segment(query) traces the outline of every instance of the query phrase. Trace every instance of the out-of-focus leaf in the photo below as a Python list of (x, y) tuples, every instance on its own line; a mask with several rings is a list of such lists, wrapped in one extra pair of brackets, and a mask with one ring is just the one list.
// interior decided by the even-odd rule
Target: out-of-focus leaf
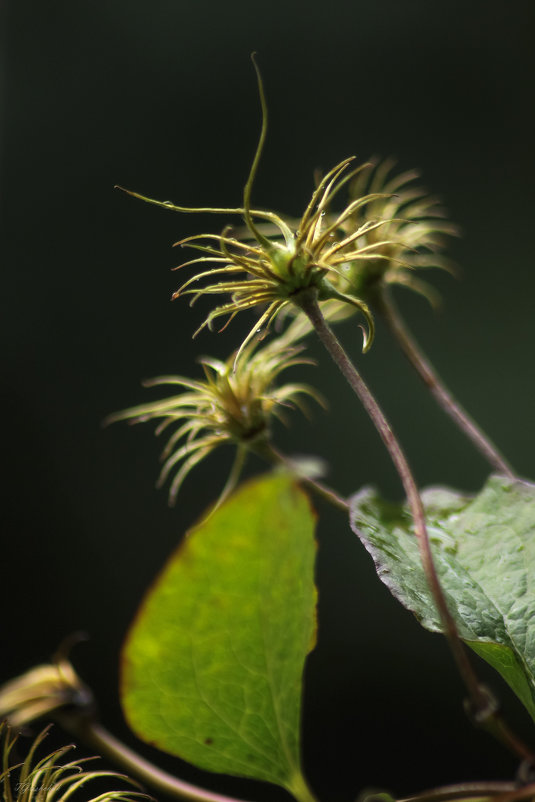
[[(503, 676), (535, 719), (535, 485), (493, 475), (478, 496), (472, 498), (443, 488), (427, 489), (422, 494), (435, 564), (450, 610), (454, 617), (461, 637)], [(441, 631), (440, 621), (421, 565), (417, 542), (412, 530), (412, 520), (407, 508), (382, 501), (374, 490), (366, 488), (353, 497), (351, 505), (351, 524), (374, 560), (378, 575), (400, 602), (417, 616), (423, 626), (433, 631)]]

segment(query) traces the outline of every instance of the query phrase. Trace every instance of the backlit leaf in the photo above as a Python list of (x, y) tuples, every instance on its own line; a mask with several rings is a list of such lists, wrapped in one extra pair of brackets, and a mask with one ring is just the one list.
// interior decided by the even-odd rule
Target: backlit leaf
[(144, 740), (203, 769), (269, 781), (282, 785), (300, 799), (310, 798), (299, 769), (301, 696), (303, 667), (314, 638), (316, 593), (313, 580), (315, 517), (304, 494), (287, 476), (273, 475), (243, 485), (225, 504), (188, 534), (146, 596), (129, 633), (122, 654), (121, 694), (125, 714), (133, 730)]

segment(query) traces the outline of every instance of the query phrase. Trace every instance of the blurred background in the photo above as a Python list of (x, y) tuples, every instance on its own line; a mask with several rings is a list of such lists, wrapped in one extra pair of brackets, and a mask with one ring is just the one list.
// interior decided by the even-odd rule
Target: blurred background
[[(173, 509), (168, 509), (166, 490), (154, 490), (161, 447), (150, 426), (101, 425), (106, 414), (152, 398), (139, 381), (170, 372), (200, 376), (197, 355), (228, 356), (252, 322), (244, 316), (219, 335), (203, 332), (193, 344), (190, 337), (209, 307), (168, 301), (181, 276), (169, 272), (183, 256), (170, 248), (182, 236), (224, 226), (225, 219), (174, 215), (113, 190), (114, 183), (183, 205), (238, 206), (259, 133), (260, 111), (250, 53), (256, 49), (269, 103), (270, 129), (254, 192), (254, 204), (298, 216), (311, 195), (314, 168), (328, 169), (346, 156), (395, 155), (400, 169), (421, 168), (425, 187), (439, 195), (464, 234), (449, 250), (462, 271), (460, 281), (438, 272), (431, 277), (444, 298), (440, 315), (401, 289), (396, 296), (419, 339), (452, 389), (492, 436), (521, 475), (533, 478), (534, 343), (533, 188), (535, 181), (533, 104), (535, 8), (532, 2), (391, 0), (318, 2), (237, 0), (8, 0), (3, 4), (2, 241), (3, 253), (1, 406), (4, 433), (1, 681), (49, 657), (66, 634), (83, 629), (91, 638), (73, 652), (73, 662), (99, 698), (104, 723), (146, 754), (187, 779), (249, 799), (285, 799), (285, 794), (267, 786), (203, 773), (138, 743), (123, 721), (117, 695), (119, 650), (140, 598), (181, 537), (220, 491), (232, 456), (223, 449), (192, 474)], [(319, 642), (307, 665), (304, 707), (304, 758), (310, 781), (322, 800), (347, 802), (365, 787), (382, 787), (402, 796), (444, 782), (513, 777), (516, 761), (470, 724), (462, 711), (463, 689), (442, 638), (425, 632), (376, 579), (371, 561), (339, 513), (319, 503)], [(341, 334), (392, 419), (422, 486), (441, 483), (476, 492), (489, 468), (435, 406), (380, 326), (373, 351), (360, 358), (360, 331), (349, 324)], [(309, 346), (319, 366), (302, 368), (300, 378), (318, 385), (330, 401), (330, 414), (315, 409), (312, 425), (294, 414), (292, 429), (276, 433), (289, 452), (323, 454), (331, 465), (328, 481), (344, 495), (372, 482), (392, 499), (402, 498), (399, 482), (373, 428), (317, 345)], [(534, 744), (533, 725), (499, 679), (482, 667), (516, 727)], [(252, 461), (250, 474), (264, 469)]]

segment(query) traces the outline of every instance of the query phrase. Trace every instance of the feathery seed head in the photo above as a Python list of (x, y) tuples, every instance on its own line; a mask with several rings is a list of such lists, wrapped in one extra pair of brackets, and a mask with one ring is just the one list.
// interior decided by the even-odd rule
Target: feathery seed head
[(204, 380), (193, 380), (180, 376), (165, 376), (148, 381), (145, 386), (168, 385), (181, 387), (179, 394), (158, 401), (140, 405), (112, 415), (107, 419), (108, 423), (125, 420), (136, 423), (152, 420), (160, 421), (155, 434), (174, 429), (162, 454), (164, 463), (158, 482), (160, 486), (173, 474), (169, 492), (169, 504), (174, 504), (178, 492), (184, 480), (195, 466), (221, 445), (234, 445), (237, 449), (235, 461), (227, 482), (218, 501), (218, 506), (235, 487), (242, 469), (247, 451), (257, 450), (270, 439), (270, 425), (273, 418), (284, 420), (284, 410), (293, 407), (304, 409), (301, 396), (309, 395), (321, 403), (321, 399), (314, 389), (304, 384), (294, 383), (276, 386), (276, 379), (281, 372), (294, 365), (309, 362), (300, 356), (301, 348), (289, 344), (292, 330), (300, 337), (302, 328), (297, 321), (282, 337), (255, 351), (256, 343), (252, 342), (242, 349), (238, 360), (233, 356), (225, 362), (207, 357), (200, 360), (205, 374)]
[(201, 212), (240, 215), (245, 222), (246, 232), (244, 236), (234, 237), (229, 226), (220, 234), (201, 234), (184, 238), (175, 244), (193, 249), (203, 254), (180, 265), (176, 269), (196, 265), (201, 270), (180, 286), (172, 298), (191, 294), (193, 303), (202, 296), (230, 296), (228, 300), (216, 306), (208, 315), (195, 334), (207, 326), (210, 330), (220, 317), (228, 318), (225, 327), (239, 312), (261, 307), (260, 316), (242, 344), (237, 357), (260, 330), (265, 332), (281, 311), (290, 305), (299, 306), (299, 298), (302, 292), (313, 292), (321, 303), (333, 298), (351, 305), (361, 312), (366, 322), (363, 350), (368, 350), (373, 340), (373, 318), (366, 302), (353, 291), (349, 295), (342, 290), (347, 263), (386, 258), (380, 251), (389, 243), (379, 232), (387, 222), (383, 217), (376, 221), (371, 215), (363, 216), (365, 207), (385, 197), (383, 192), (356, 196), (341, 213), (327, 216), (327, 210), (337, 193), (364, 170), (366, 165), (352, 167), (354, 157), (343, 160), (326, 174), (315, 190), (299, 221), (289, 221), (274, 212), (251, 209), (251, 194), (267, 131), (267, 109), (261, 76), (253, 57), (262, 109), (262, 125), (260, 137), (243, 195), (243, 206), (239, 208), (196, 208), (176, 206), (168, 201), (162, 202), (128, 191), (131, 195), (151, 203), (179, 212)]
[[(3, 758), (0, 767), (0, 784), (5, 802), (60, 802), (71, 798), (76, 799), (76, 792), (88, 783), (106, 778), (137, 785), (126, 776), (111, 771), (85, 771), (80, 766), (93, 758), (85, 758), (78, 761), (62, 762), (62, 758), (73, 749), (73, 745), (62, 747), (40, 759), (35, 758), (36, 752), (46, 737), (49, 727), (42, 731), (33, 742), (23, 762), (12, 764), (11, 753), (18, 739), (18, 735), (14, 735), (5, 721), (0, 726), (0, 750)], [(123, 790), (100, 793), (90, 799), (85, 794), (83, 798), (90, 802), (110, 802), (115, 799), (125, 802), (142, 799), (152, 799), (145, 794)]]
[(433, 267), (437, 267), (453, 272), (453, 267), (442, 253), (447, 236), (459, 235), (459, 228), (445, 219), (445, 212), (436, 198), (427, 195), (424, 189), (413, 184), (419, 174), (415, 170), (391, 175), (395, 163), (391, 158), (382, 162), (370, 162), (349, 184), (349, 198), (356, 199), (371, 195), (373, 199), (367, 204), (360, 207), (352, 217), (346, 219), (341, 226), (341, 233), (347, 236), (357, 227), (364, 227), (367, 222), (382, 223), (381, 227), (371, 228), (365, 235), (364, 246), (369, 246), (371, 259), (365, 256), (366, 247), (362, 248), (362, 258), (355, 260), (350, 256), (341, 271), (345, 277), (339, 286), (346, 292), (365, 299), (372, 306), (378, 292), (392, 284), (399, 284), (425, 296), (434, 306), (438, 300), (437, 293), (431, 286), (415, 275), (417, 270)]
[(39, 665), (0, 687), (0, 720), (7, 719), (12, 727), (19, 728), (43, 716), (49, 715), (61, 708), (72, 705), (88, 708), (92, 705), (92, 693), (83, 683), (68, 660), (61, 658), (55, 663)]

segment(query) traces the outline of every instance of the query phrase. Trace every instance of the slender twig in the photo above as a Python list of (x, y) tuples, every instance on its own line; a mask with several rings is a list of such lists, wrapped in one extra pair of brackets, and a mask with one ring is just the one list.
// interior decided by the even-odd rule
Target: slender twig
[(481, 717), (473, 717), (474, 723), (479, 726), (485, 729), (498, 740), (502, 743), (513, 753), (518, 756), (530, 766), (535, 766), (535, 752), (529, 747), (516, 735), (503, 718), (496, 705), (494, 709), (491, 707), (486, 711), (483, 709)]
[(411, 468), (398, 440), (381, 408), (323, 316), (317, 301), (317, 290), (302, 291), (294, 300), (308, 317), (322, 343), (352, 389), (360, 400), (376, 428), (389, 454), (401, 480), (413, 518), (415, 534), (417, 538), (423, 567), (442, 625), (460, 674), (468, 691), (475, 721), (490, 731), (509, 748), (523, 759), (533, 760), (535, 756), (532, 751), (517, 738), (497, 714), (493, 701), (479, 681), (458, 633), (456, 624), (449, 610), (434, 564), (427, 530), (423, 505)]
[(530, 799), (535, 799), (535, 783), (531, 783), (515, 790), (501, 794), (501, 795), (494, 797), (493, 802), (517, 802), (517, 800)]
[(515, 473), (507, 461), (487, 435), (471, 417), (447, 388), (417, 344), (397, 310), (393, 301), (389, 294), (385, 290), (380, 296), (379, 307), (390, 329), (407, 359), (416, 370), (442, 409), (448, 414), (485, 458), (494, 470), (510, 478), (515, 478)]
[(449, 639), (464, 680), (469, 690), (471, 698), (478, 701), (477, 708), (487, 707), (487, 701), (484, 697), (460, 641), (455, 623), (449, 612), (433, 561), (425, 520), (425, 514), (417, 486), (406, 457), (385, 415), (369, 389), (324, 318), (314, 295), (302, 293), (300, 300), (301, 307), (311, 322), (322, 343), (363, 405), (384, 443), (401, 480), (412, 513), (415, 531), (418, 541), (424, 570), (445, 631)]
[(289, 457), (280, 452), (271, 444), (266, 442), (259, 448), (255, 449), (257, 454), (267, 460), (272, 464), (284, 467), (292, 473), (296, 475), (298, 479), (309, 487), (315, 493), (326, 500), (334, 506), (346, 512), (349, 510), (349, 503), (334, 490), (323, 483), (309, 476), (305, 475), (298, 465)]
[(425, 791), (417, 795), (397, 800), (397, 802), (447, 802), (451, 800), (482, 797), (493, 797), (518, 790), (517, 784), (511, 782), (493, 781), (489, 782), (470, 782), (445, 786), (438, 788)]

